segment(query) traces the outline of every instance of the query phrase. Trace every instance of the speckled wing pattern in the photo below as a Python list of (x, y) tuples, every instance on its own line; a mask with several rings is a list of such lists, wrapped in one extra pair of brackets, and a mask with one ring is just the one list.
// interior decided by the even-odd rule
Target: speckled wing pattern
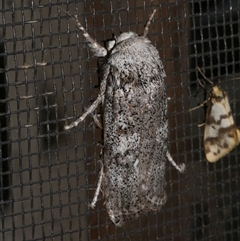
[(160, 210), (161, 206), (166, 202), (165, 185), (165, 166), (168, 138), (167, 101), (164, 81), (165, 73), (157, 51), (155, 47), (151, 45), (149, 40), (143, 37), (134, 34), (132, 37), (116, 46), (113, 53), (108, 60), (108, 65), (110, 65), (110, 73), (108, 77), (108, 82), (112, 84), (107, 84), (104, 107), (104, 138), (105, 142), (104, 153), (105, 186), (104, 189), (106, 200), (106, 206), (109, 214), (114, 223), (120, 225), (126, 220), (138, 216), (151, 210)]
[(153, 18), (155, 12), (154, 10), (146, 25), (142, 37), (132, 32), (123, 33), (108, 43), (107, 48), (104, 48), (94, 41), (78, 21), (76, 15), (75, 18), (77, 25), (82, 32), (86, 40), (89, 47), (96, 56), (105, 58), (105, 62), (101, 70), (101, 81), (100, 92), (97, 98), (91, 106), (87, 109), (83, 115), (69, 125), (64, 126), (66, 131), (76, 126), (95, 110), (100, 103), (103, 107), (103, 120), (104, 142), (103, 151), (104, 155), (98, 185), (92, 203), (89, 205), (94, 208), (101, 189), (105, 197), (105, 203), (109, 216), (115, 225), (120, 226), (127, 220), (135, 218), (150, 211), (159, 211), (166, 201), (165, 184), (165, 168), (166, 158), (178, 171), (183, 172), (185, 168), (184, 164), (178, 166), (174, 161), (168, 151), (168, 133), (167, 100), (165, 84), (165, 72), (157, 50), (146, 37), (151, 19)]
[(230, 152), (235, 146), (239, 144), (240, 140), (240, 131), (236, 127), (233, 118), (231, 110), (226, 92), (221, 89), (217, 86), (213, 86), (210, 93), (209, 98), (206, 120), (204, 135), (204, 146), (206, 158), (209, 162), (215, 162)]

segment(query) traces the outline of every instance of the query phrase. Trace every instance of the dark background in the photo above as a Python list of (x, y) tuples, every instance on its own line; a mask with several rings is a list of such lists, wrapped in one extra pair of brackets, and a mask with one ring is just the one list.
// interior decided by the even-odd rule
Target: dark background
[[(56, 1), (35, 1), (1, 1), (0, 22), (0, 159), (0, 240), (75, 240), (198, 240), (240, 240), (239, 192), (238, 166), (239, 147), (235, 148), (230, 154), (213, 164), (206, 162), (203, 150), (203, 135), (204, 127), (198, 128), (198, 124), (205, 122), (206, 106), (191, 112), (187, 110), (202, 103), (206, 98), (210, 86), (206, 83), (206, 90), (200, 86), (197, 79), (204, 79), (196, 69), (198, 65), (207, 77), (220, 85), (228, 94), (236, 124), (240, 124), (239, 85), (239, 28), (240, 1), (219, 1), (123, 1), (119, 0), (97, 1)], [(170, 151), (176, 163), (185, 163), (187, 167), (185, 174), (179, 174), (168, 162), (166, 175), (168, 200), (159, 213), (151, 213), (134, 221), (127, 222), (124, 228), (116, 228), (110, 220), (104, 206), (104, 199), (101, 194), (96, 208), (92, 211), (88, 206), (93, 197), (98, 179), (102, 137), (102, 131), (95, 126), (91, 117), (68, 133), (63, 130), (64, 125), (76, 119), (97, 96), (99, 83), (96, 59), (92, 56), (74, 22), (60, 7), (72, 14), (78, 13), (80, 21), (94, 38), (100, 43), (124, 31), (134, 31), (141, 34), (145, 23), (153, 9), (158, 10), (151, 24), (148, 37), (157, 48), (166, 69), (169, 101), (169, 129)]]

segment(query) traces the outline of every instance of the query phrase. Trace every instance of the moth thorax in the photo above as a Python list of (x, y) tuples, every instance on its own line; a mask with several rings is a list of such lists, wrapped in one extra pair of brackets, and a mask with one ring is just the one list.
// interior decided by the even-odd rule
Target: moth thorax
[(226, 97), (226, 93), (217, 86), (214, 86), (212, 92), (213, 97), (219, 102), (224, 98)]
[(106, 44), (106, 48), (108, 52), (110, 51), (114, 48), (116, 41), (114, 38), (113, 40), (109, 40)]
[(134, 37), (139, 36), (135, 33), (131, 32), (123, 32), (125, 33), (121, 33), (120, 35), (116, 40), (116, 44), (117, 44), (132, 37)]

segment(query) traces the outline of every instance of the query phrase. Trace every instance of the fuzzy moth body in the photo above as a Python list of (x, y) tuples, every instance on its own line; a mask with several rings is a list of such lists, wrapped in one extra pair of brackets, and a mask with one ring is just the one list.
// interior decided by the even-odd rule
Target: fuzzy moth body
[(239, 144), (240, 140), (240, 131), (236, 128), (232, 114), (231, 108), (229, 102), (226, 92), (221, 89), (217, 86), (213, 86), (210, 92), (209, 97), (205, 128), (204, 133), (204, 146), (206, 158), (209, 162), (215, 162), (230, 152), (234, 148)]
[(159, 211), (166, 201), (165, 184), (165, 163), (167, 158), (181, 173), (185, 168), (184, 164), (178, 166), (174, 161), (168, 151), (168, 126), (166, 89), (164, 77), (166, 76), (165, 71), (157, 50), (146, 36), (148, 32), (148, 28), (156, 10), (154, 10), (147, 23), (142, 35), (140, 36), (132, 32), (126, 32), (110, 41), (107, 48), (100, 46), (86, 31), (75, 17), (77, 25), (83, 34), (89, 47), (96, 56), (105, 58), (105, 62), (101, 70), (101, 81), (100, 92), (97, 98), (81, 117), (69, 125), (65, 127), (66, 131), (76, 126), (95, 110), (99, 104), (102, 104), (103, 110), (103, 129), (104, 135), (103, 158), (103, 163), (97, 189), (91, 207), (94, 207), (101, 189), (105, 197), (106, 208), (109, 216), (115, 225), (120, 226), (127, 220), (135, 218), (150, 211)]

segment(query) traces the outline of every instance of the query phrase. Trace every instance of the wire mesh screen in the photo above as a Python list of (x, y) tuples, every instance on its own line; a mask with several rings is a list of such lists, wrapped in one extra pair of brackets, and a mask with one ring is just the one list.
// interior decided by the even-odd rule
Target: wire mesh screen
[[(238, 92), (240, 88), (239, 71), (240, 66), (239, 51), (239, 24), (240, 4), (238, 0), (218, 1), (121, 1), (117, 0), (99, 1), (82, 0), (62, 1), (1, 1), (0, 77), (0, 140), (1, 144), (0, 187), (0, 208), (0, 240), (186, 240), (240, 240), (239, 182), (238, 147), (215, 163), (210, 163), (205, 159), (203, 140), (204, 127), (197, 127), (206, 120), (206, 106), (201, 104), (207, 99), (208, 88), (202, 88), (198, 79), (203, 80), (203, 76), (195, 69), (199, 67), (207, 77), (215, 83), (221, 85), (228, 95), (236, 125), (240, 124)], [(91, 53), (73, 19), (68, 15), (77, 13), (79, 20), (93, 38), (104, 45), (103, 41), (123, 32), (132, 31), (140, 34), (153, 9), (157, 11), (151, 23), (148, 36), (152, 43), (158, 50), (166, 71), (169, 129), (169, 150), (176, 163), (186, 163), (186, 172), (180, 175), (167, 161), (166, 180), (167, 201), (160, 212), (151, 212), (134, 220), (127, 221), (123, 227), (116, 227), (109, 218), (101, 191), (95, 209), (89, 207), (97, 186), (101, 165), (103, 136), (101, 131), (90, 116), (77, 127), (67, 132), (63, 126), (77, 119), (96, 98), (99, 92), (99, 61)], [(189, 112), (189, 109), (199, 105), (198, 109)], [(101, 115), (103, 109), (99, 108), (96, 112)]]

